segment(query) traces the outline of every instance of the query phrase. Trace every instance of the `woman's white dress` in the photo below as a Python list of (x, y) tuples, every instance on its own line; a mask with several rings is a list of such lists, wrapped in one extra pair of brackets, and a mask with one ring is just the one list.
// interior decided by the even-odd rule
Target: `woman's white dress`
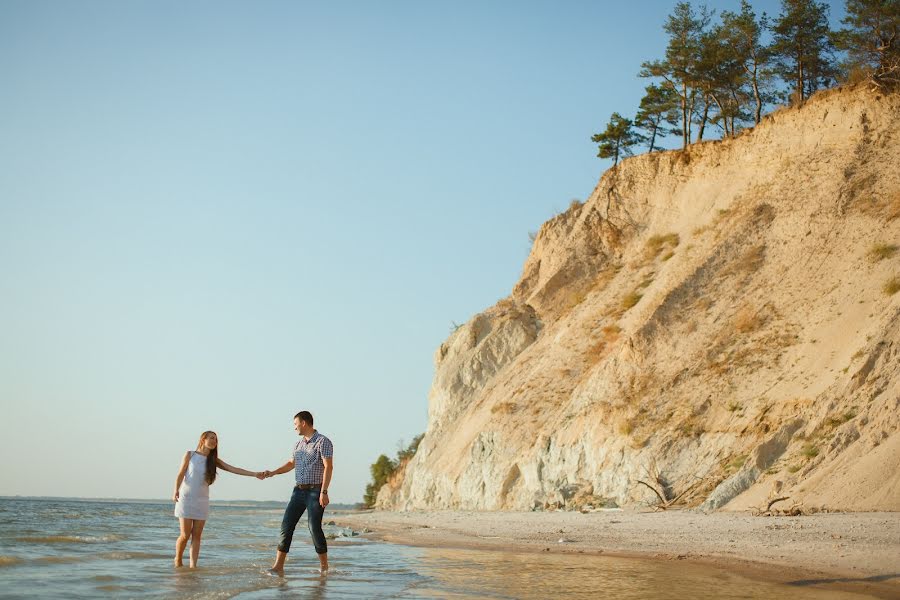
[(180, 487), (179, 498), (176, 503), (174, 513), (175, 517), (199, 520), (207, 520), (209, 508), (209, 487), (205, 479), (207, 457), (195, 451), (190, 451), (191, 455), (187, 471)]

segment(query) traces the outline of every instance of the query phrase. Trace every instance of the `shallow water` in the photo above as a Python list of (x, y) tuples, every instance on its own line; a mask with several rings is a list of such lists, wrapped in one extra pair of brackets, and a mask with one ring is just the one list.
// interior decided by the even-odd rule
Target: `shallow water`
[(516, 553), (407, 547), (363, 540), (340, 528), (326, 525), (332, 570), (326, 577), (318, 573), (318, 561), (301, 521), (284, 577), (272, 577), (265, 573), (273, 557), (283, 505), (276, 503), (213, 503), (204, 536), (199, 569), (172, 567), (173, 546), (178, 530), (171, 503), (27, 499), (0, 499), (0, 598), (95, 597), (155, 598), (221, 598), (266, 599), (292, 597), (319, 599), (368, 598), (455, 598), (537, 599), (556, 598), (860, 598), (852, 594), (752, 581), (720, 570), (676, 563), (579, 555)]

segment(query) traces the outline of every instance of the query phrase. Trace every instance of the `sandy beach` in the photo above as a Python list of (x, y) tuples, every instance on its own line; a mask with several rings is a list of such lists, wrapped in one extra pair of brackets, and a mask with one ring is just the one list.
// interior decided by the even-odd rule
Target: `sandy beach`
[(881, 598), (900, 598), (900, 515), (893, 513), (826, 513), (803, 516), (755, 516), (745, 513), (704, 513), (683, 511), (644, 512), (618, 510), (583, 514), (576, 512), (488, 512), (444, 511), (401, 512), (373, 511), (334, 513), (336, 523), (363, 531), (366, 536), (407, 545), (563, 553), (584, 553), (666, 560), (682, 560), (736, 570), (750, 577), (794, 584), (858, 592)]

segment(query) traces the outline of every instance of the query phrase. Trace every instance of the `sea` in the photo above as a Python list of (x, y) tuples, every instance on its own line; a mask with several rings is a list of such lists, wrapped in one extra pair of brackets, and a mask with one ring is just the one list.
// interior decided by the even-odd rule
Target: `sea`
[(359, 532), (326, 523), (331, 569), (322, 575), (303, 520), (298, 527), (283, 577), (269, 575), (284, 505), (280, 503), (248, 502), (213, 502), (203, 536), (199, 565), (194, 569), (173, 567), (174, 544), (179, 530), (172, 502), (28, 498), (0, 498), (0, 598), (57, 598), (310, 599), (609, 599), (682, 598), (751, 599), (862, 598), (860, 595), (805, 586), (791, 586), (749, 579), (728, 571), (672, 561), (631, 559), (547, 552), (536, 553), (412, 547), (374, 541)]

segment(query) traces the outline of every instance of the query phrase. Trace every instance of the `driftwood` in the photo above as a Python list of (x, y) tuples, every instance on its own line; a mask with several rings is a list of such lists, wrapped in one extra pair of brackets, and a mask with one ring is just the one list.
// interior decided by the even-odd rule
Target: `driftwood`
[(636, 484), (642, 485), (650, 489), (659, 500), (653, 507), (655, 511), (671, 508), (675, 505), (698, 486), (704, 482), (705, 478), (694, 475), (694, 481), (679, 493), (675, 494), (672, 487), (659, 468), (655, 460), (651, 460), (649, 464), (644, 467), (644, 475), (642, 479), (635, 480)]
[(811, 513), (805, 509), (802, 503), (795, 503), (786, 509), (772, 509), (773, 505), (779, 502), (789, 499), (789, 496), (781, 496), (769, 500), (764, 510), (760, 507), (752, 509), (750, 513), (754, 516), (800, 516)]
[(642, 480), (637, 480), (637, 483), (645, 486), (652, 490), (659, 499), (659, 504), (653, 507), (656, 510), (666, 510), (674, 505), (684, 496), (702, 482), (702, 479), (699, 479), (671, 499), (666, 499), (662, 493), (653, 486)]
[(770, 501), (769, 502), (764, 512), (768, 512), (772, 509), (771, 508), (775, 503), (783, 501), (789, 499), (788, 495), (783, 497), (779, 497), (775, 498)]
[(638, 480), (637, 483), (645, 486), (652, 490), (656, 495), (659, 499), (661, 504), (664, 504), (668, 501), (660, 493), (656, 488), (645, 482), (641, 480)]

